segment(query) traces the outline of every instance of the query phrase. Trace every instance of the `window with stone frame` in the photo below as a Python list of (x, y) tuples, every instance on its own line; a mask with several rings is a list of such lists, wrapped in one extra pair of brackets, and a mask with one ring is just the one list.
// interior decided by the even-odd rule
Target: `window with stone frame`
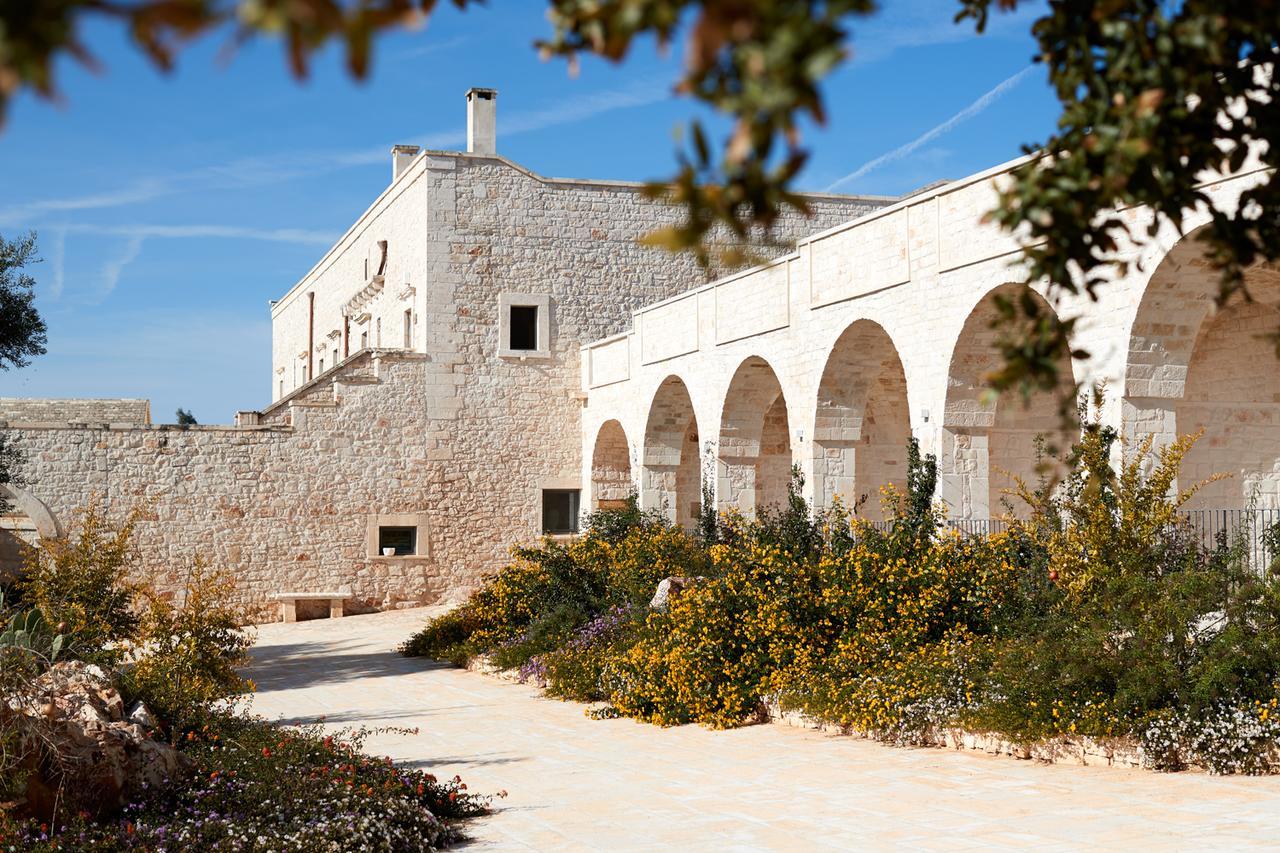
[(549, 295), (541, 294), (520, 294), (502, 293), (499, 300), (499, 330), (498, 353), (502, 358), (534, 359), (549, 358), (551, 354), (551, 307)]
[(542, 494), (542, 532), (546, 534), (576, 534), (579, 530), (580, 489), (543, 489)]

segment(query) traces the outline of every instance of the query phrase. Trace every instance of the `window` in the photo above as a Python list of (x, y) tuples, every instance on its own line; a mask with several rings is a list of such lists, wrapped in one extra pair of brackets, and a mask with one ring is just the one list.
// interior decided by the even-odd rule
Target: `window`
[(538, 305), (513, 305), (510, 309), (509, 332), (509, 349), (517, 351), (532, 351), (538, 349)]
[(393, 556), (413, 556), (416, 552), (417, 528), (412, 526), (379, 526), (378, 531), (378, 551), (380, 555), (389, 556), (386, 549), (393, 549)]
[(278, 399), (284, 397), (284, 380), (280, 378), (278, 385), (279, 390), (278, 391)]
[(408, 349), (412, 348), (412, 324), (413, 326), (412, 309), (404, 311), (404, 347)]
[(543, 532), (549, 534), (565, 534), (578, 532), (579, 524), (579, 489), (544, 489), (542, 493), (542, 510)]
[(362, 350), (368, 348), (368, 331), (362, 331), (360, 337), (360, 347)]
[[(370, 559), (403, 558), (410, 557), (420, 560), (429, 557), (431, 547), (428, 518), (425, 513), (375, 513), (366, 516), (366, 556)], [(390, 548), (391, 554), (383, 553)]]
[(498, 355), (505, 358), (530, 359), (545, 359), (551, 356), (551, 313), (550, 296), (544, 295), (511, 294), (502, 293), (499, 300), (499, 328)]
[(382, 346), (381, 329), (381, 318), (376, 319), (375, 342), (375, 346), (379, 348)]
[(319, 373), (323, 373), (325, 369), (325, 362), (323, 358), (319, 360), (318, 371)]

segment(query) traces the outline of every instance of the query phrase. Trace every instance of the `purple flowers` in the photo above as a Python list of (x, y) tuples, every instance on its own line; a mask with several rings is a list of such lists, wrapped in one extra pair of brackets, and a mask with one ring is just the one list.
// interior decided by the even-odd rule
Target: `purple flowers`
[(614, 606), (589, 622), (577, 631), (564, 648), (576, 651), (583, 651), (611, 638), (618, 628), (628, 621), (631, 611), (626, 606)]

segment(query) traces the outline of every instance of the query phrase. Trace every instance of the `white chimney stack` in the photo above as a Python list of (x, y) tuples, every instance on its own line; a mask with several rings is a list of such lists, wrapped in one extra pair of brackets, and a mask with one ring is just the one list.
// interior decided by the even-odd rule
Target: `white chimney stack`
[(484, 88), (471, 88), (466, 92), (467, 106), (467, 153), (496, 155), (496, 104), (497, 90)]
[(407, 169), (420, 150), (419, 146), (411, 145), (396, 145), (391, 148), (392, 160), (392, 178), (393, 182)]

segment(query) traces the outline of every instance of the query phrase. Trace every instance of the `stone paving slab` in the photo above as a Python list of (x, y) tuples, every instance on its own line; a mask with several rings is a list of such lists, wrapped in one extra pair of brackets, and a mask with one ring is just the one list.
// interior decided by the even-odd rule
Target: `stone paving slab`
[(460, 774), (474, 792), (509, 791), (494, 815), (469, 823), (469, 850), (632, 850), (680, 847), (722, 850), (1013, 849), (1274, 849), (1280, 846), (1280, 778), (1213, 777), (1191, 773), (1166, 775), (1128, 769), (1045, 765), (988, 755), (925, 749), (903, 749), (791, 727), (762, 725), (718, 733), (695, 726), (663, 729), (624, 719), (596, 721), (586, 717), (582, 705), (543, 698), (534, 688), (395, 654), (393, 648), (437, 611), (428, 608), (346, 618), (261, 626), (254, 653), (255, 711), (270, 718), (305, 723), (322, 715), (332, 727), (368, 725), (419, 728), (418, 735), (386, 734), (369, 739), (369, 748), (444, 777)]

